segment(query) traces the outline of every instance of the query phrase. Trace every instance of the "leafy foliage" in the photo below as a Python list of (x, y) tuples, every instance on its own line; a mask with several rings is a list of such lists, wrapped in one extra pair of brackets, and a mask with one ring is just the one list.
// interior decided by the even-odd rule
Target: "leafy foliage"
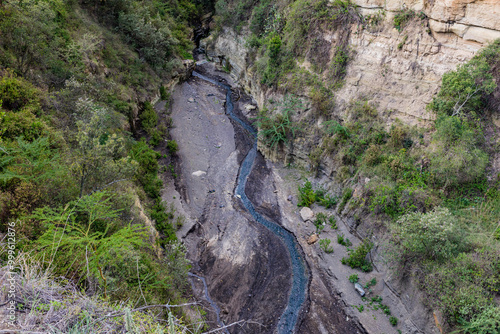
[(481, 112), (485, 108), (484, 96), (492, 93), (496, 86), (491, 73), (489, 72), (490, 66), (481, 52), (469, 62), (458, 67), (456, 71), (451, 71), (443, 75), (441, 90), (428, 107), (436, 112), (452, 116), (469, 117)]
[(332, 246), (330, 246), (331, 240), (329, 239), (321, 239), (319, 242), (320, 247), (324, 252), (328, 254), (333, 253), (334, 250)]
[(462, 234), (459, 228), (453, 221), (453, 217), (448, 208), (436, 207), (433, 211), (425, 214), (416, 212), (405, 215), (396, 224), (394, 230), (394, 235), (402, 256), (413, 261), (421, 261), (429, 259), (438, 261), (448, 259), (456, 255), (459, 251), (464, 249), (465, 246)]
[(150, 102), (145, 102), (143, 110), (141, 114), (140, 115), (141, 124), (144, 129), (151, 135), (153, 132), (158, 123), (158, 116), (155, 111), (153, 107)]
[(393, 22), (395, 28), (400, 32), (404, 29), (405, 26), (408, 22), (410, 20), (415, 16), (415, 14), (413, 10), (403, 9), (398, 12), (394, 17)]
[(346, 264), (352, 268), (360, 268), (363, 272), (368, 272), (372, 270), (371, 262), (366, 259), (368, 254), (374, 246), (373, 243), (368, 240), (364, 240), (358, 247), (353, 250), (348, 250), (348, 257), (343, 257), (341, 260), (342, 264)]
[(266, 115), (266, 109), (261, 110), (256, 123), (259, 129), (259, 134), (265, 144), (271, 147), (281, 144), (286, 144), (289, 140), (295, 136), (296, 127), (291, 120), (292, 113), (293, 113), (304, 108), (300, 99), (292, 96), (286, 96), (284, 100), (279, 107), (282, 112), (276, 115), (269, 117), (271, 116)]

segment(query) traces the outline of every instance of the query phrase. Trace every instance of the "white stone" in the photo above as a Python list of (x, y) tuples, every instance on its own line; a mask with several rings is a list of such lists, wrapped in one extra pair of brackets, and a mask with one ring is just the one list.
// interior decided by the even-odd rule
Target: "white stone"
[(311, 209), (307, 207), (303, 207), (300, 211), (301, 218), (305, 221), (310, 220), (312, 220), (314, 217), (314, 213)]
[(204, 175), (207, 173), (204, 171), (198, 170), (200, 171), (193, 172), (192, 175), (195, 176), (199, 177)]

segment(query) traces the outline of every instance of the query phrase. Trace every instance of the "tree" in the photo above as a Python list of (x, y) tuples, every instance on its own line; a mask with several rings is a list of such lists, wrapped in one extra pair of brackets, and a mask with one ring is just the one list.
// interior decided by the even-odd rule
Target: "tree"
[(427, 259), (438, 260), (443, 260), (455, 255), (466, 246), (463, 237), (463, 233), (456, 223), (454, 218), (447, 208), (436, 207), (433, 211), (425, 214), (417, 212), (407, 214), (400, 218), (394, 227), (394, 244), (403, 258), (415, 262), (419, 262)]
[(456, 71), (449, 72), (443, 75), (441, 89), (437, 97), (435, 97), (429, 106), (434, 111), (452, 116), (456, 116), (463, 117), (472, 112), (480, 112), (484, 106), (483, 99), (483, 95), (491, 94), (496, 87), (496, 84), (490, 72), (489, 74), (490, 67), (485, 59), (479, 55), (466, 64), (460, 65)]
[(436, 131), (433, 137), (433, 150), (430, 155), (431, 159), (430, 171), (436, 178), (437, 184), (442, 184), (446, 187), (474, 181), (482, 177), (484, 174), (489, 160), (488, 155), (480, 146), (482, 135), (481, 130), (476, 127), (472, 126), (470, 122), (463, 120), (458, 116), (448, 116), (442, 115), (436, 122)]
[(29, 0), (25, 1), (13, 0), (9, 0), (6, 5), (11, 9), (8, 11), (4, 11), (3, 15), (8, 14), (2, 19), (0, 19), (0, 31), (2, 31), (2, 38), (0, 43), (4, 45), (8, 49), (13, 51), (15, 60), (15, 67), (24, 77), (32, 65), (42, 66), (48, 63), (57, 48), (53, 47), (58, 43), (59, 39), (55, 37), (56, 23), (56, 13), (50, 6), (49, 2)]
[(74, 170), (77, 174), (79, 179), (80, 197), (82, 197), (85, 191), (90, 192), (95, 191), (114, 183), (128, 178), (132, 176), (137, 164), (129, 157), (125, 155), (124, 139), (115, 134), (111, 134), (107, 131), (110, 117), (108, 110), (95, 104), (94, 102), (88, 99), (79, 99), (77, 106), (81, 119), (76, 122), (78, 129), (76, 137), (76, 146)]

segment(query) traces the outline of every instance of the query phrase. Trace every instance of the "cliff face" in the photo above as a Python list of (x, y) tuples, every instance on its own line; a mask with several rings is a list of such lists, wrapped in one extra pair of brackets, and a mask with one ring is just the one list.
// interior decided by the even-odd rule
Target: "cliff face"
[[(364, 13), (369, 13), (376, 10), (383, 9), (393, 13), (398, 11), (404, 7), (418, 12), (423, 11), (429, 18), (429, 23), (431, 30), (435, 33), (445, 34), (450, 33), (454, 34), (459, 37), (465, 42), (487, 43), (495, 39), (500, 38), (500, 22), (498, 18), (500, 14), (500, 2), (492, 0), (411, 0), (407, 1), (395, 0), (354, 0)], [(445, 43), (448, 36), (436, 35), (436, 39)]]
[[(336, 94), (337, 107), (335, 113), (341, 112), (346, 103), (361, 96), (377, 103), (380, 111), (385, 111), (388, 120), (401, 119), (404, 123), (424, 125), (434, 117), (424, 109), (439, 88), (442, 75), (470, 59), (484, 44), (500, 37), (500, 3), (492, 0), (477, 1), (471, 0), (436, 0), (432, 1), (418, 0), (411, 1), (383, 0), (355, 0), (360, 14), (365, 17), (378, 15), (381, 21), (378, 25), (363, 28), (359, 25), (353, 26), (349, 41), (351, 56), (345, 79), (345, 84)], [(210, 38), (204, 42), (210, 56), (224, 56), (230, 65), (232, 75), (238, 80), (242, 87), (255, 97), (260, 108), (273, 93), (257, 81), (249, 62), (249, 49), (244, 45), (249, 33), (244, 30), (239, 34), (227, 28), (214, 40)], [(416, 15), (401, 32), (395, 29), (393, 25), (394, 16), (402, 10), (414, 10)], [(322, 31), (321, 37), (330, 49), (330, 59), (342, 35), (335, 31)], [(307, 60), (302, 67), (308, 68)]]

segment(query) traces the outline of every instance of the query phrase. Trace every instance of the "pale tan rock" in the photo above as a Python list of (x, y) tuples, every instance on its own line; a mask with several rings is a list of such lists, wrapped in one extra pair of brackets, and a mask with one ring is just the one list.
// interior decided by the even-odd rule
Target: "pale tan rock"
[(310, 245), (315, 243), (319, 240), (319, 236), (317, 234), (313, 234), (308, 238), (307, 243)]
[(464, 40), (467, 40), (474, 41), (485, 44), (500, 38), (500, 31), (479, 27), (469, 27), (463, 36)]

